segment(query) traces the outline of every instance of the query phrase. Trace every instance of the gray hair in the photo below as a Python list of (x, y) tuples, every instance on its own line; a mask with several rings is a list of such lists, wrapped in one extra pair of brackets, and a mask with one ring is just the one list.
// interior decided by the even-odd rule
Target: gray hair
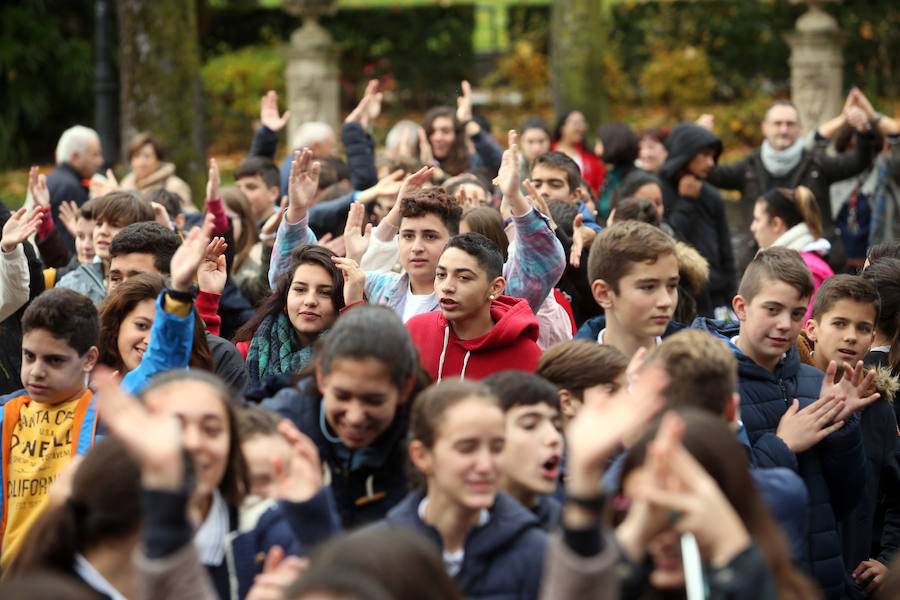
[(332, 127), (326, 123), (317, 121), (310, 121), (302, 124), (297, 131), (294, 142), (294, 146), (298, 148), (308, 147), (315, 143), (324, 142), (330, 138), (334, 141), (335, 137)]
[(99, 136), (96, 131), (88, 127), (80, 125), (76, 125), (64, 131), (59, 140), (55, 152), (56, 164), (62, 164), (70, 161), (73, 154), (77, 153), (81, 156), (85, 156), (88, 151), (88, 145), (91, 140), (96, 140), (99, 144)]
[(418, 132), (420, 125), (414, 121), (408, 120), (401, 120), (394, 125), (388, 132), (385, 143), (386, 151), (392, 153), (397, 152), (400, 145), (411, 134), (412, 146), (416, 147), (419, 141)]

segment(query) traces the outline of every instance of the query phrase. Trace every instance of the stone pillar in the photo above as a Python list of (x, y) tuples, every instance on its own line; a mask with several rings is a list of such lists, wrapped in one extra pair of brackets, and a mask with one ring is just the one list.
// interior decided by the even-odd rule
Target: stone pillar
[(288, 127), (288, 142), (291, 149), (295, 148), (295, 135), (300, 125), (310, 121), (322, 121), (332, 126), (338, 136), (339, 128), (340, 96), (338, 58), (339, 52), (330, 35), (317, 21), (319, 16), (333, 13), (336, 8), (336, 0), (285, 0), (283, 7), (285, 11), (304, 18), (303, 26), (292, 33), (289, 46), (285, 47), (286, 65), (287, 106), (292, 111)]
[[(791, 69), (791, 99), (798, 108), (805, 133), (837, 115), (842, 109), (844, 100), (842, 76), (843, 61), (842, 50), (844, 38), (836, 20), (821, 7), (825, 1), (837, 2), (841, 0), (807, 0), (811, 8), (797, 19), (795, 30), (784, 36), (791, 49), (790, 65)], [(799, 3), (805, 0), (792, 0), (792, 3)]]

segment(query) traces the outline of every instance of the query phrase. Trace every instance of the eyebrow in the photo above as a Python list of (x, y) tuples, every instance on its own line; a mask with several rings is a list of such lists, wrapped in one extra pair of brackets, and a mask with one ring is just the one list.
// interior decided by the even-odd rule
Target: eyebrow
[[(293, 281), (291, 285), (293, 286), (298, 285), (310, 286), (311, 285), (307, 282), (300, 280), (296, 281)], [(328, 288), (332, 288), (334, 284), (328, 283), (330, 284), (321, 284), (315, 287)]]
[[(462, 267), (464, 268), (459, 268), (452, 271), (454, 273), (461, 273), (463, 272), (470, 273), (475, 276), (479, 276), (477, 272), (471, 269)], [(435, 268), (440, 269), (448, 271), (447, 267), (439, 265)]]
[(29, 349), (23, 346), (22, 350), (30, 354), (37, 356), (43, 356), (44, 359), (69, 360), (70, 357), (67, 355), (52, 354), (40, 355), (39, 353)]
[(439, 234), (441, 233), (437, 230), (431, 229), (424, 229), (420, 230), (409, 228), (405, 228), (400, 230), (401, 233), (407, 232), (410, 233), (414, 233), (418, 231), (420, 231), (424, 233), (434, 233)]

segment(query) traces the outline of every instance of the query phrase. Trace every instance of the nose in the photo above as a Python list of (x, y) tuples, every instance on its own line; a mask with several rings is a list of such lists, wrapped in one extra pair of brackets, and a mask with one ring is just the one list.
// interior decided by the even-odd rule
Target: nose
[(494, 469), (494, 465), (498, 457), (493, 454), (490, 449), (485, 445), (477, 454), (475, 468), (478, 473), (488, 473)]
[(344, 414), (344, 421), (351, 426), (361, 426), (365, 421), (365, 413), (361, 406), (357, 403), (353, 402)]
[(200, 448), (200, 434), (198, 429), (196, 426), (186, 425), (182, 425), (182, 442), (184, 449), (193, 454)]
[(309, 306), (316, 306), (318, 303), (318, 298), (314, 290), (310, 289), (303, 297), (303, 301), (304, 305)]
[(659, 292), (657, 295), (657, 304), (658, 308), (668, 308), (672, 306), (675, 301), (673, 297), (674, 293), (678, 293), (674, 290), (671, 290), (667, 287), (663, 286), (665, 287), (661, 287)]
[(555, 449), (561, 447), (562, 443), (562, 436), (558, 429), (550, 423), (547, 423), (545, 433), (545, 438), (548, 446)]

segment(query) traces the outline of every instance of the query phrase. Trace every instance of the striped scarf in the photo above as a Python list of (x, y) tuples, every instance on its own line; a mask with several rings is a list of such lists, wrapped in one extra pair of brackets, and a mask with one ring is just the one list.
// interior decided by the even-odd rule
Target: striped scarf
[(312, 344), (302, 348), (287, 314), (280, 312), (268, 316), (261, 322), (254, 335), (249, 348), (246, 363), (252, 382), (262, 381), (271, 376), (286, 373), (297, 372), (307, 365), (312, 357)]

